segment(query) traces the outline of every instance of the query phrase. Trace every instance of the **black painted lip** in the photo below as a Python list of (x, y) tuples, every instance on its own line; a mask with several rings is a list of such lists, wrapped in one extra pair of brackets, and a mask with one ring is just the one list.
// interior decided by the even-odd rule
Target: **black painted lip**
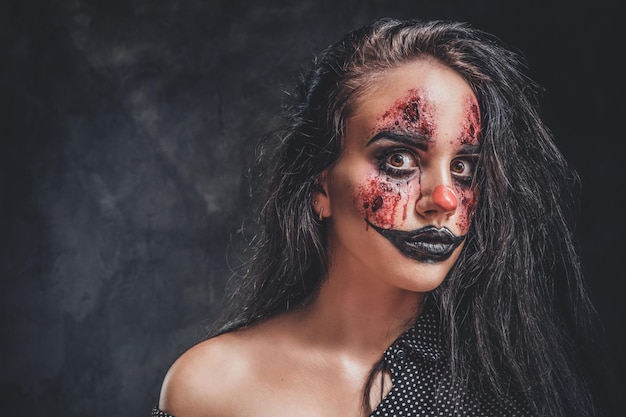
[(437, 228), (434, 226), (428, 226), (412, 231), (404, 231), (380, 228), (366, 220), (368, 225), (378, 232), (387, 239), (406, 256), (418, 261), (426, 263), (434, 263), (441, 262), (449, 258), (453, 252), (464, 240), (466, 236), (455, 236), (447, 227)]

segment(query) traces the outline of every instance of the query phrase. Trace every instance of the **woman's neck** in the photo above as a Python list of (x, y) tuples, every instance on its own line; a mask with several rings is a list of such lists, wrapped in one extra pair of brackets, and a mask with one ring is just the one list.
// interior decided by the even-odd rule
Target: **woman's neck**
[(319, 291), (311, 301), (302, 309), (295, 313), (308, 339), (314, 343), (325, 344), (329, 347), (366, 355), (383, 352), (401, 334), (411, 326), (420, 312), (424, 294), (408, 291), (383, 283), (372, 276), (368, 276), (365, 272), (346, 271), (332, 266)]

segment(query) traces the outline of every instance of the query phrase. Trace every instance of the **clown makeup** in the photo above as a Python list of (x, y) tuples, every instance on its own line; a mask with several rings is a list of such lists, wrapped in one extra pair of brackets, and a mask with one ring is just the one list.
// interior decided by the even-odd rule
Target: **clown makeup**
[(451, 186), (439, 184), (432, 189), (431, 199), (445, 212), (459, 211), (456, 224), (461, 236), (456, 236), (446, 227), (438, 228), (430, 226), (411, 231), (396, 230), (395, 227), (406, 220), (412, 192), (422, 195), (422, 176), (421, 155), (427, 154), (435, 139), (437, 105), (429, 100), (427, 91), (411, 90), (406, 97), (399, 99), (381, 115), (366, 146), (371, 148), (379, 169), (359, 186), (355, 201), (366, 223), (384, 236), (406, 255), (422, 262), (436, 262), (447, 258), (462, 241), (467, 232), (476, 203), (475, 192), (472, 185), (478, 150), (479, 120), (478, 107), (473, 96), (466, 96), (463, 121), (456, 136), (450, 140), (450, 145), (457, 148), (455, 157), (450, 161)]
[[(474, 184), (474, 179), (480, 139), (480, 117), (478, 104), (471, 88), (457, 73), (436, 61), (420, 60), (397, 68), (381, 76), (379, 83), (357, 100), (347, 121), (344, 147), (336, 164), (328, 171), (327, 186), (331, 220), (329, 235), (334, 247), (343, 247), (363, 264), (384, 274), (392, 259), (400, 265), (407, 259), (428, 267), (429, 282), (441, 281), (457, 259), (470, 226), (477, 202), (478, 192)], [(373, 259), (384, 255), (386, 261), (375, 267)]]

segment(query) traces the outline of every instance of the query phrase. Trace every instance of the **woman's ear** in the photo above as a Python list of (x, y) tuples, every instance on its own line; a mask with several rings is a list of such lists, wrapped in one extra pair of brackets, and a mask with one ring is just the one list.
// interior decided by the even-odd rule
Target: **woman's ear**
[(315, 213), (319, 220), (323, 222), (323, 219), (332, 215), (330, 196), (328, 189), (328, 170), (324, 170), (317, 178), (312, 195), (312, 206)]

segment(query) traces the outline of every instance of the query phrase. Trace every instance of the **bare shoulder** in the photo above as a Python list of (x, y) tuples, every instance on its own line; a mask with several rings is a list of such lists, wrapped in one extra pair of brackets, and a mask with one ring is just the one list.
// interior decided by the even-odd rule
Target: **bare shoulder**
[(237, 400), (242, 394), (242, 384), (254, 366), (254, 356), (251, 351), (249, 338), (245, 331), (221, 335), (199, 343), (180, 356), (171, 367), (164, 378), (159, 404), (160, 409), (176, 417), (217, 417), (234, 414), (233, 409)]

